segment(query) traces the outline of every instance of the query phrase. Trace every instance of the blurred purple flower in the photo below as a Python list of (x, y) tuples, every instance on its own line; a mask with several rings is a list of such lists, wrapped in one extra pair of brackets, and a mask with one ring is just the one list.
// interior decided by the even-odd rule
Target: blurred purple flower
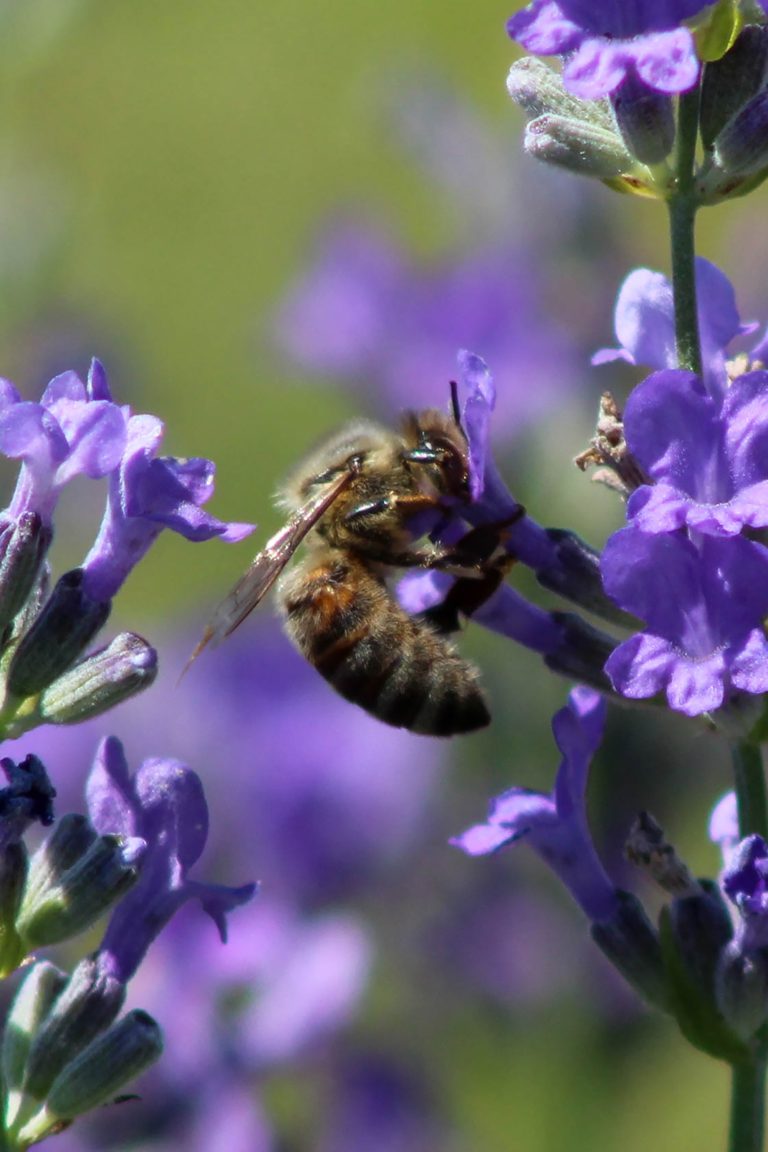
[(199, 778), (179, 761), (163, 759), (146, 760), (131, 778), (120, 741), (111, 736), (102, 742), (88, 778), (86, 791), (90, 820), (98, 833), (141, 838), (146, 844), (139, 880), (112, 913), (100, 950), (104, 968), (126, 984), (131, 979), (153, 940), (182, 904), (195, 897), (215, 922), (222, 941), (226, 940), (226, 914), (252, 898), (256, 887), (252, 883), (236, 889), (189, 880), (188, 872), (202, 852), (208, 836), (208, 812)]
[(719, 846), (722, 854), (724, 866), (728, 866), (739, 838), (738, 815), (736, 793), (732, 791), (725, 794), (716, 805), (712, 812), (710, 819), (708, 833), (710, 840)]
[[(203, 778), (212, 815), (208, 853), (225, 859), (229, 868), (257, 868), (267, 891), (305, 907), (348, 896), (367, 884), (372, 874), (387, 868), (416, 842), (430, 811), (445, 751), (439, 744), (386, 726), (346, 704), (286, 641), (275, 621), (256, 618), (220, 648), (198, 660), (179, 691), (177, 679), (191, 646), (190, 636), (169, 639), (161, 649), (160, 673), (152, 691), (137, 697), (110, 713), (111, 726), (125, 744), (130, 761), (141, 761), (150, 751), (147, 734), (163, 730), (165, 743), (183, 761), (194, 764)], [(34, 749), (53, 769), (62, 807), (77, 808), (86, 768), (104, 725), (98, 719), (76, 727), (40, 729), (14, 743), (15, 757)], [(222, 787), (221, 765), (226, 764), (226, 787)]]
[(567, 89), (582, 99), (597, 99), (612, 93), (629, 77), (637, 76), (648, 87), (664, 93), (680, 93), (692, 88), (698, 78), (699, 66), (692, 32), (681, 24), (706, 6), (706, 0), (608, 0), (536, 0), (511, 17), (507, 26), (509, 35), (533, 54), (564, 56), (563, 80)]
[(321, 1134), (317, 1146), (317, 1152), (359, 1152), (363, 1147), (368, 1152), (432, 1152), (438, 1148), (448, 1151), (452, 1144), (450, 1136), (434, 1115), (427, 1086), (414, 1068), (408, 1068), (379, 1053), (353, 1050), (336, 1073), (340, 1085), (331, 1107), (327, 1130)]
[[(520, 435), (529, 423), (549, 411), (566, 387), (572, 351), (567, 337), (550, 319), (542, 329), (540, 262), (520, 245), (499, 245), (426, 268), (416, 268), (386, 234), (368, 223), (342, 223), (329, 228), (306, 275), (288, 292), (276, 315), (276, 338), (281, 351), (303, 371), (342, 380), (367, 394), (387, 413), (405, 407), (443, 406), (457, 346), (483, 348), (504, 383), (496, 425), (496, 435)], [(543, 343), (548, 348), (546, 362), (540, 354)]]
[(598, 694), (584, 688), (576, 688), (570, 693), (568, 706), (557, 713), (553, 721), (553, 733), (563, 756), (552, 795), (547, 795), (518, 787), (512, 788), (491, 802), (487, 823), (471, 827), (450, 842), (471, 856), (484, 855), (523, 839), (553, 869), (590, 920), (598, 922), (609, 921), (618, 911), (616, 891), (598, 859), (587, 824), (585, 802), (587, 778), (590, 762), (602, 739), (605, 717), (605, 704)]

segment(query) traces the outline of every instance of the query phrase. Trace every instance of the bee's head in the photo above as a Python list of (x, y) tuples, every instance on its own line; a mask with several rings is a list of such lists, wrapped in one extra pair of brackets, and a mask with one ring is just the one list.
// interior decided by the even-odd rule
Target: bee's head
[(428, 409), (420, 412), (409, 413), (406, 418), (406, 439), (409, 445), (402, 454), (406, 464), (418, 467), (422, 476), (438, 494), (462, 500), (469, 499), (469, 468), (467, 442), (463, 429), (454, 414), (450, 416), (437, 409)]

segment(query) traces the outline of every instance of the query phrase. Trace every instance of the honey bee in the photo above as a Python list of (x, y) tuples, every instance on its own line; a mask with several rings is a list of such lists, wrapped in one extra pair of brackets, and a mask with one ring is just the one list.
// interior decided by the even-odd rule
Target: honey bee
[[(277, 581), (276, 597), (285, 630), (301, 653), (339, 693), (385, 723), (423, 734), (446, 736), (469, 732), (489, 724), (490, 715), (477, 668), (458, 654), (446, 634), (459, 627), (459, 613), (469, 614), (498, 587), (510, 558), (501, 558), (498, 525), (471, 530), (454, 546), (418, 544), (444, 518), (447, 506), (470, 502), (468, 443), (461, 424), (454, 390), (452, 416), (435, 409), (405, 413), (398, 432), (361, 418), (343, 427), (304, 460), (287, 482), (278, 500), (290, 513), (286, 525), (272, 537), (215, 612), (189, 663), (208, 643), (216, 645), (235, 630)], [(444, 609), (412, 617), (396, 602), (386, 580), (398, 568), (438, 569), (458, 577)], [(305, 552), (287, 573), (284, 569), (301, 543)]]

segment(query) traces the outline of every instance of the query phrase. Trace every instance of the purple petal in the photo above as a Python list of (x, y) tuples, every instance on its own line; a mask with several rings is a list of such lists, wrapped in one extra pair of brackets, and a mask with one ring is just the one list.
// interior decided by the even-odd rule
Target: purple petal
[(716, 805), (711, 814), (708, 831), (709, 838), (720, 847), (726, 865), (739, 839), (738, 813), (736, 793), (732, 791), (725, 794)]
[(514, 840), (519, 834), (510, 833), (501, 826), (485, 824), (479, 824), (471, 827), (461, 834), (448, 840), (450, 844), (460, 849), (470, 856), (478, 856), (494, 853)]
[(113, 834), (125, 836), (141, 835), (133, 786), (122, 744), (116, 737), (107, 737), (100, 743), (86, 783), (85, 793), (90, 819), (96, 831), (102, 834)]
[(489, 439), (491, 415), (495, 405), (495, 389), (489, 369), (482, 359), (469, 351), (463, 350), (458, 353), (462, 421), (469, 443), (470, 495), (475, 502), (482, 496), (485, 485), (486, 466), (489, 455)]

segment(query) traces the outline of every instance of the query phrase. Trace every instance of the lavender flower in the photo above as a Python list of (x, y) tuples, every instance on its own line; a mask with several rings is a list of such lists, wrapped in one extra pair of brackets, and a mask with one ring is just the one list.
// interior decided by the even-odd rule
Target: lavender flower
[(136, 563), (140, 560), (163, 529), (169, 528), (195, 543), (217, 537), (229, 542), (238, 541), (251, 532), (254, 526), (247, 524), (227, 524), (204, 512), (201, 507), (212, 495), (215, 468), (210, 461), (202, 459), (180, 460), (156, 455), (163, 433), (162, 423), (152, 416), (132, 416), (127, 419), (125, 448), (117, 469), (112, 471), (106, 512), (96, 540), (83, 564), (85, 589), (94, 599), (104, 601), (112, 598)]
[(692, 32), (681, 23), (695, 16), (706, 6), (701, 0), (641, 0), (630, 5), (617, 0), (535, 0), (510, 19), (507, 26), (509, 35), (534, 54), (565, 56), (563, 77), (566, 87), (581, 99), (594, 100), (612, 93), (629, 78), (636, 77), (651, 89), (664, 93), (683, 93), (695, 85), (700, 72)]
[(199, 778), (179, 761), (159, 759), (146, 760), (131, 779), (122, 748), (118, 740), (109, 737), (101, 744), (87, 783), (86, 792), (91, 820), (97, 832), (144, 839), (148, 843), (138, 884), (117, 908), (110, 921), (101, 948), (104, 966), (124, 983), (133, 976), (153, 939), (182, 904), (191, 899), (199, 900), (205, 912), (214, 920), (222, 941), (226, 941), (226, 914), (250, 899), (256, 890), (253, 883), (234, 889), (189, 880), (188, 871), (201, 855), (208, 836), (208, 812)]
[(605, 921), (615, 916), (618, 909), (616, 892), (598, 859), (586, 822), (585, 795), (589, 764), (602, 739), (606, 706), (598, 695), (586, 689), (574, 689), (569, 696), (569, 704), (556, 715), (553, 721), (553, 731), (562, 759), (553, 793), (548, 795), (515, 787), (504, 793), (491, 803), (487, 822), (472, 827), (450, 842), (470, 855), (483, 855), (524, 839), (557, 874), (590, 920)]
[(700, 260), (697, 267), (704, 378), (674, 368), (672, 297), (668, 282), (657, 274), (641, 269), (628, 278), (619, 295), (616, 326), (623, 346), (617, 356), (669, 366), (647, 378), (631, 393), (624, 415), (624, 436), (628, 450), (649, 481), (632, 492), (627, 509), (629, 526), (612, 535), (603, 551), (602, 568), (605, 590), (624, 610), (646, 621), (646, 631), (617, 646), (605, 668), (615, 689), (630, 698), (648, 698), (664, 692), (671, 708), (693, 715), (718, 710), (739, 692), (758, 695), (768, 690), (768, 649), (762, 625), (768, 606), (764, 593), (768, 552), (761, 544), (744, 537), (744, 531), (768, 524), (764, 441), (768, 400), (768, 374), (762, 371), (743, 372), (730, 380), (725, 352), (732, 339), (754, 329), (740, 322), (731, 285), (716, 267)]
[[(678, 368), (674, 321), (674, 301), (671, 283), (667, 276), (642, 267), (630, 273), (620, 288), (614, 312), (614, 326), (620, 345), (619, 349), (601, 349), (593, 358), (593, 364), (603, 364), (617, 359), (658, 369)], [(715, 398), (722, 398), (728, 386), (726, 350), (735, 338), (755, 332), (756, 324), (741, 322), (732, 284), (722, 271), (700, 256), (695, 262), (698, 311), (698, 323), (702, 354), (704, 381), (708, 392)], [(750, 358), (758, 362), (762, 352), (762, 341), (753, 351)]]

